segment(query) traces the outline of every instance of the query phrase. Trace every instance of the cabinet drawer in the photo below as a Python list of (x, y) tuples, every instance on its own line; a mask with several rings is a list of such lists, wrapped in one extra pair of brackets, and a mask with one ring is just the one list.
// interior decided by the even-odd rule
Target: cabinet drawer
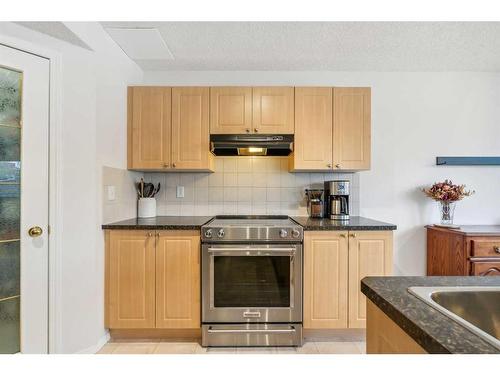
[(480, 256), (495, 257), (500, 257), (500, 239), (493, 240), (471, 240), (471, 255), (476, 257)]
[(500, 261), (498, 262), (471, 262), (472, 267), (471, 272), (471, 276), (500, 276)]

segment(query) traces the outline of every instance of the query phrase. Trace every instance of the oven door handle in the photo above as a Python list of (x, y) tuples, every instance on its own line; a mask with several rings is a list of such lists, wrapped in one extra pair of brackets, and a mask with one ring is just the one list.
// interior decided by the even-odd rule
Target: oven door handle
[(291, 333), (296, 331), (295, 326), (294, 328), (293, 326), (288, 329), (234, 329), (213, 329), (211, 326), (208, 330), (208, 333), (246, 333), (250, 334), (255, 333)]
[(288, 254), (292, 256), (295, 254), (296, 250), (295, 248), (260, 248), (228, 247), (222, 248), (210, 247), (206, 250), (210, 253), (225, 253), (230, 252), (247, 253), (251, 253), (262, 252), (267, 254), (272, 253), (280, 253), (280, 254), (284, 253)]

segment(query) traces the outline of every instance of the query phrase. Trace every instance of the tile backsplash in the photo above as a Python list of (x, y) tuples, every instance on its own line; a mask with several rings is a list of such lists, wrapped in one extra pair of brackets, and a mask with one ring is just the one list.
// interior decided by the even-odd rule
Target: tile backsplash
[[(262, 214), (307, 215), (307, 211), (304, 190), (308, 188), (323, 188), (324, 180), (346, 179), (351, 181), (351, 215), (359, 215), (359, 175), (355, 173), (288, 173), (288, 157), (215, 157), (215, 173), (144, 173), (145, 182), (161, 183), (162, 188), (157, 198), (157, 215), (172, 215), (189, 216), (225, 214)], [(177, 186), (184, 186), (184, 198), (176, 197)]]

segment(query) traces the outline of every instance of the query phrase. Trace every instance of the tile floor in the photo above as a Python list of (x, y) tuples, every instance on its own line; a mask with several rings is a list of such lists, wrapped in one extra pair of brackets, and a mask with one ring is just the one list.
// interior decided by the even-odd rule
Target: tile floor
[(97, 354), (361, 354), (365, 353), (365, 342), (325, 341), (316, 341), (306, 342), (302, 347), (298, 348), (277, 347), (261, 348), (203, 348), (196, 342), (174, 342), (149, 341), (145, 342), (111, 342), (106, 344)]

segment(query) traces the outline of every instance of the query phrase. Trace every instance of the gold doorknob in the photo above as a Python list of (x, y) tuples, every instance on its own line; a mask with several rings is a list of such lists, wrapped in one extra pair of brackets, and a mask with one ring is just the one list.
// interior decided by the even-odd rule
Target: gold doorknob
[(29, 236), (32, 237), (37, 237), (41, 236), (43, 232), (42, 228), (38, 226), (33, 226), (35, 227), (31, 227), (28, 231)]

